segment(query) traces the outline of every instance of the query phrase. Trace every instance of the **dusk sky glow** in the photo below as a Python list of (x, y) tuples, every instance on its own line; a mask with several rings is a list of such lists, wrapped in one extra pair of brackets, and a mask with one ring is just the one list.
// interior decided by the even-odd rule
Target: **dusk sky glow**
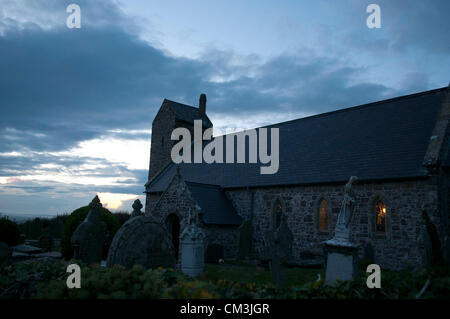
[[(152, 121), (164, 98), (196, 106), (201, 92), (207, 94), (207, 112), (218, 131), (251, 128), (421, 91), (447, 86), (450, 80), (449, 0), (399, 1), (299, 1), (248, 0), (214, 1), (152, 1), (140, 0), (116, 1), (0, 0), (0, 214), (54, 214), (69, 213), (78, 207), (87, 205), (97, 193), (105, 207), (115, 210), (131, 210), (131, 204), (137, 198), (146, 203), (143, 194), (148, 172)], [(367, 6), (376, 2), (381, 8), (382, 26), (379, 30), (366, 27)], [(66, 8), (72, 2), (81, 7), (81, 29), (68, 29)]]

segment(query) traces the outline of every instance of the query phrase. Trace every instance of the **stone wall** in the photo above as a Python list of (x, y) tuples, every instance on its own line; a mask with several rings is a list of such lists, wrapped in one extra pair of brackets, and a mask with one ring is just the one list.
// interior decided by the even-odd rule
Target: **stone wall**
[(170, 138), (173, 129), (175, 125), (175, 114), (166, 106), (161, 107), (152, 124), (151, 149), (150, 153), (149, 180), (153, 177), (171, 161), (170, 154), (173, 143)]
[[(425, 229), (421, 216), (421, 210), (427, 209), (433, 222), (439, 225), (440, 219), (437, 208), (437, 185), (433, 181), (416, 181), (381, 183), (368, 183), (355, 185), (355, 190), (358, 195), (358, 202), (352, 222), (352, 240), (360, 245), (359, 257), (363, 257), (365, 244), (370, 243), (374, 249), (375, 260), (382, 268), (391, 269), (400, 269), (410, 267), (422, 267), (425, 261), (424, 233)], [(322, 251), (321, 242), (331, 237), (339, 213), (343, 195), (344, 184), (339, 185), (278, 187), (263, 188), (252, 190), (230, 190), (226, 192), (232, 200), (235, 207), (239, 207), (240, 213), (245, 219), (249, 219), (252, 211), (251, 204), (251, 192), (254, 191), (254, 214), (252, 221), (254, 236), (253, 247), (256, 257), (261, 253), (264, 242), (264, 232), (273, 226), (272, 209), (275, 199), (280, 198), (283, 206), (283, 211), (287, 216), (288, 224), (294, 236), (293, 253), (295, 259), (300, 260), (304, 253)], [(375, 204), (378, 199), (383, 199), (387, 209), (387, 231), (385, 235), (380, 235), (375, 232)], [(318, 215), (319, 204), (322, 199), (327, 200), (329, 213), (328, 224), (329, 231), (324, 233), (319, 231), (318, 222)]]
[[(182, 233), (187, 224), (188, 216), (189, 211), (194, 211), (195, 207), (195, 203), (191, 198), (188, 191), (182, 183), (179, 177), (175, 176), (165, 192), (161, 195), (157, 194), (147, 194), (146, 207), (146, 213), (148, 213), (155, 217), (160, 222), (165, 223), (168, 216), (171, 214), (177, 215), (180, 221), (180, 234)], [(205, 232), (206, 236), (205, 244), (221, 244), (224, 248), (224, 254), (227, 258), (235, 256), (237, 248), (237, 227), (210, 225), (201, 223), (201, 226)]]
[[(435, 225), (441, 225), (446, 215), (441, 216), (438, 209), (438, 184), (435, 178), (425, 180), (377, 183), (358, 183), (354, 187), (359, 198), (352, 221), (352, 241), (360, 245), (359, 256), (364, 258), (364, 247), (369, 243), (373, 247), (375, 262), (385, 269), (404, 269), (409, 267), (418, 268), (423, 267), (426, 261), (426, 231), (421, 215), (422, 210), (426, 209)], [(287, 222), (294, 236), (293, 249), (293, 258), (300, 261), (305, 254), (323, 254), (322, 242), (332, 237), (334, 228), (342, 203), (344, 184), (335, 185), (280, 187), (272, 187), (252, 189), (235, 189), (225, 191), (240, 216), (246, 219), (251, 219), (253, 227), (253, 253), (257, 258), (263, 251), (265, 232), (273, 226), (272, 208), (276, 199), (280, 197), (283, 208), (283, 213), (287, 215)], [(177, 183), (172, 183), (164, 194), (156, 209), (151, 207), (158, 199), (160, 195), (154, 194), (147, 194), (146, 212), (150, 211), (164, 222), (170, 213), (176, 213), (180, 219), (182, 229), (188, 207), (192, 207), (192, 202)], [(203, 226), (207, 235), (207, 241), (224, 245), (226, 257), (234, 257), (237, 249), (237, 229), (220, 226)], [(385, 236), (375, 232), (375, 203), (379, 198), (383, 201), (387, 209), (387, 228)], [(328, 204), (328, 232), (319, 232), (319, 204), (324, 198)], [(440, 233), (442, 241), (446, 233)]]

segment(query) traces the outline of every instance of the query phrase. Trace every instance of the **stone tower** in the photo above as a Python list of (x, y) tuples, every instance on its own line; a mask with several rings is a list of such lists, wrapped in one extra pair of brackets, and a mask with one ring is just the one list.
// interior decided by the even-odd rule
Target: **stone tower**
[(152, 124), (151, 150), (150, 154), (149, 181), (168, 165), (171, 161), (171, 150), (173, 146), (178, 141), (172, 141), (171, 136), (172, 132), (175, 128), (182, 127), (189, 129), (193, 138), (194, 126), (194, 120), (202, 119), (203, 129), (210, 128), (213, 126), (206, 113), (206, 95), (201, 93), (199, 101), (199, 108), (179, 103), (165, 99), (164, 100)]

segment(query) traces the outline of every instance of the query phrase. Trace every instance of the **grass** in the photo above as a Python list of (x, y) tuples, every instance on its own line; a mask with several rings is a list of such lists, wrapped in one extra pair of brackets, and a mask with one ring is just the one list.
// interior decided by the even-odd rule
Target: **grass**
[[(252, 265), (242, 265), (236, 266), (224, 265), (206, 264), (204, 274), (198, 279), (207, 280), (228, 280), (245, 283), (268, 284), (273, 283), (270, 270), (263, 270)], [(282, 279), (286, 286), (296, 286), (305, 284), (305, 283), (317, 280), (317, 276), (320, 272), (321, 278), (324, 278), (324, 269), (302, 268), (293, 268), (281, 267)]]

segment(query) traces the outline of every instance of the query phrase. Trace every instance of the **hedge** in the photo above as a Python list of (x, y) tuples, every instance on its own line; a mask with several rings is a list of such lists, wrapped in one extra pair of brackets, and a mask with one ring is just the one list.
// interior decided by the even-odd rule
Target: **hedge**
[(10, 220), (6, 217), (1, 217), (0, 220), (0, 242), (4, 242), (5, 243), (9, 246), (13, 246), (19, 244), (20, 240), (20, 230), (18, 224), (13, 221)]
[(164, 269), (146, 270), (140, 266), (136, 266), (128, 271), (120, 267), (104, 268), (97, 265), (81, 265), (82, 287), (78, 289), (68, 289), (66, 285), (67, 274), (66, 269), (68, 262), (58, 261), (40, 261), (7, 266), (0, 269), (0, 298), (35, 298), (52, 299), (73, 298), (106, 299), (115, 298), (124, 299), (147, 298), (174, 298), (178, 299), (193, 298), (296, 298), (309, 299), (313, 298), (354, 299), (413, 299), (423, 287), (426, 281), (431, 280), (421, 298), (447, 298), (450, 294), (450, 276), (448, 268), (439, 268), (416, 271), (390, 272), (382, 277), (382, 289), (367, 289), (365, 276), (360, 276), (357, 280), (350, 282), (341, 282), (335, 287), (326, 286), (322, 280), (310, 282), (297, 287), (281, 288), (277, 289), (271, 284), (263, 284), (247, 283), (225, 280), (199, 280), (188, 277), (172, 269)]

